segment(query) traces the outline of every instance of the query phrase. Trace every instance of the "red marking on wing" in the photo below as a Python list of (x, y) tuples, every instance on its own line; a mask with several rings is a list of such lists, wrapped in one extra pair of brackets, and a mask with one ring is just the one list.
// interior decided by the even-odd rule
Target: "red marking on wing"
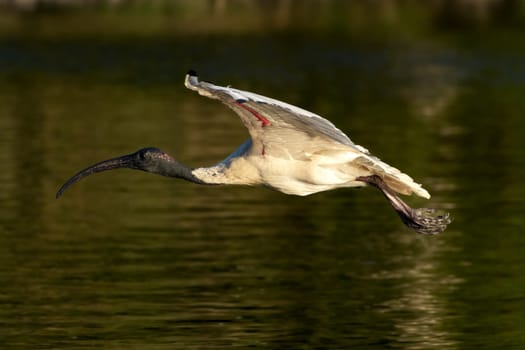
[(268, 126), (271, 124), (270, 121), (258, 112), (252, 108), (243, 104), (242, 102), (235, 101), (235, 104), (246, 110), (256, 117), (258, 120), (262, 122), (263, 128), (264, 126)]

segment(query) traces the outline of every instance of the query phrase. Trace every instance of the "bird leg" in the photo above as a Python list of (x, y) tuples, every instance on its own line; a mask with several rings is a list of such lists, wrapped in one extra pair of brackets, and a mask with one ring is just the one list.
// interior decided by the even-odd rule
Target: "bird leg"
[(419, 233), (426, 234), (438, 234), (444, 231), (451, 220), (449, 214), (435, 209), (427, 208), (412, 208), (405, 203), (383, 180), (382, 178), (376, 175), (369, 176), (362, 176), (357, 178), (358, 181), (362, 181), (380, 190), (387, 199), (398, 214), (405, 225)]

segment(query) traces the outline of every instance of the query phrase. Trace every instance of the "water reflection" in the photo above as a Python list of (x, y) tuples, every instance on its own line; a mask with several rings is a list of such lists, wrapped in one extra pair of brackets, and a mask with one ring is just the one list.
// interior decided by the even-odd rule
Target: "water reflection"
[[(360, 47), (329, 40), (277, 37), (179, 40), (139, 40), (108, 43), (57, 41), (48, 46), (29, 42), (17, 48), (17, 55), (40, 58), (16, 62), (13, 74), (0, 76), (1, 177), (2, 184), (0, 277), (2, 281), (0, 321), (6, 346), (63, 348), (67, 347), (208, 348), (260, 346), (270, 348), (466, 348), (483, 333), (485, 344), (500, 344), (507, 334), (521, 331), (523, 324), (518, 302), (522, 301), (523, 191), (522, 85), (516, 86), (520, 73), (508, 80), (501, 76), (477, 80), (486, 65), (498, 73), (504, 65), (522, 73), (524, 67), (511, 58), (494, 66), (494, 59), (452, 54), (446, 49), (422, 53), (418, 46), (403, 54), (389, 47)], [(274, 96), (327, 116), (357, 141), (429, 186), (435, 207), (454, 207), (455, 223), (440, 237), (421, 237), (406, 231), (378, 193), (367, 189), (329, 192), (299, 199), (259, 188), (203, 187), (134, 171), (120, 171), (94, 176), (72, 188), (60, 201), (53, 200), (56, 189), (72, 172), (96, 160), (130, 152), (142, 146), (157, 146), (193, 166), (212, 164), (231, 152), (247, 136), (236, 117), (222, 106), (183, 89), (181, 80), (188, 65), (188, 52), (193, 64), (202, 65), (211, 79)], [(270, 50), (281, 65), (261, 59)], [(110, 53), (107, 62), (100, 52)]]
[(391, 335), (398, 342), (404, 344), (406, 349), (420, 349), (424, 348), (431, 349), (454, 349), (460, 347), (455, 338), (456, 334), (447, 327), (449, 320), (457, 316), (455, 310), (451, 310), (448, 304), (448, 299), (453, 291), (463, 282), (461, 278), (454, 275), (447, 275), (439, 265), (440, 252), (444, 248), (441, 242), (431, 242), (425, 245), (420, 254), (412, 255), (407, 259), (410, 263), (403, 267), (395, 270), (381, 273), (373, 277), (380, 279), (392, 279), (398, 281), (396, 289), (398, 293), (394, 298), (385, 302), (383, 312), (391, 314), (395, 321), (395, 329)]
[(403, 83), (399, 90), (402, 95), (413, 108), (413, 113), (422, 117), (434, 119), (446, 111), (454, 101), (458, 94), (461, 83), (461, 79), (466, 79), (468, 70), (463, 66), (461, 58), (457, 57), (453, 52), (444, 53), (436, 49), (434, 49), (428, 47), (415, 50), (401, 52), (394, 56), (393, 63), (393, 73), (397, 80)]

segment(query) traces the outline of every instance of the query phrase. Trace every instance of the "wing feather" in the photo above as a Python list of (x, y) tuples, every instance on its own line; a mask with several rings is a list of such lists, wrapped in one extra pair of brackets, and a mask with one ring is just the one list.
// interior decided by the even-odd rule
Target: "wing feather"
[(419, 196), (427, 199), (430, 198), (430, 194), (423, 188), (421, 184), (417, 183), (408, 175), (402, 172), (398, 169), (382, 161), (378, 158), (372, 155), (361, 155), (354, 160), (353, 164), (358, 165), (366, 169), (372, 173), (380, 176), (387, 184), (390, 187), (397, 192), (402, 194), (409, 195), (413, 193)]
[(195, 73), (190, 71), (186, 76), (185, 83), (186, 87), (197, 92), (201, 95), (210, 98), (219, 100), (238, 114), (254, 140), (259, 139), (266, 133), (271, 133), (274, 128), (287, 128), (289, 133), (303, 133), (315, 137), (319, 137), (355, 148), (361, 152), (366, 149), (356, 145), (340, 130), (332, 123), (326, 119), (316, 114), (296, 106), (254, 93), (233, 88), (220, 86), (204, 81), (200, 81)]

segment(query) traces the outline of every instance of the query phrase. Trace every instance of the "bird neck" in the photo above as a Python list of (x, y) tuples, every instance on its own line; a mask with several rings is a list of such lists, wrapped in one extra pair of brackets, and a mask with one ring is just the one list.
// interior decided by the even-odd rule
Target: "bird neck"
[(203, 183), (209, 184), (240, 185), (238, 184), (246, 185), (256, 185), (261, 183), (261, 180), (258, 169), (248, 160), (244, 157), (239, 157), (237, 158), (227, 159), (213, 166), (199, 168), (192, 170), (192, 174)]
[(198, 168), (191, 170), (191, 175), (197, 179), (202, 183), (209, 184), (227, 184), (231, 183), (231, 179), (229, 179), (225, 172), (226, 172), (226, 168), (223, 164), (219, 164), (214, 166), (208, 167), (204, 167)]
[(208, 183), (199, 178), (193, 174), (193, 169), (190, 167), (178, 162), (168, 161), (157, 162), (155, 168), (150, 171), (163, 176), (183, 179), (195, 183), (200, 184), (204, 184)]

